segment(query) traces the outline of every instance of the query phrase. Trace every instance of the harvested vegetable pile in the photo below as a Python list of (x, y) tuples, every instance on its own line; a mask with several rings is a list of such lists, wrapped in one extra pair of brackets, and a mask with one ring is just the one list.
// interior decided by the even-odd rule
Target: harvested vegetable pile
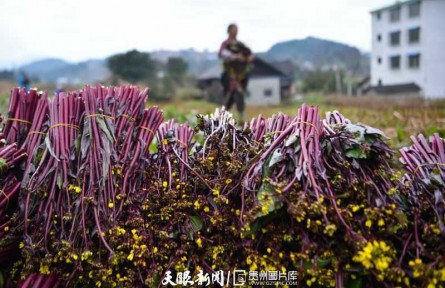
[(270, 118), (258, 117), (239, 128), (230, 114), (222, 109), (208, 115), (199, 115), (196, 127), (164, 120), (162, 111), (156, 107), (145, 108), (148, 91), (126, 86), (116, 87), (86, 86), (83, 90), (60, 94), (50, 99), (43, 93), (14, 88), (0, 138), (0, 287), (157, 287), (169, 276), (185, 284), (182, 272), (190, 271), (191, 281), (203, 273), (241, 269), (248, 271), (295, 271), (299, 287), (445, 287), (445, 157), (444, 140), (435, 134), (427, 140), (421, 135), (412, 138), (413, 146), (400, 150), (404, 170), (393, 169), (394, 153), (380, 130), (361, 124), (353, 124), (336, 110), (321, 118), (316, 107), (303, 105), (294, 116), (279, 114)]

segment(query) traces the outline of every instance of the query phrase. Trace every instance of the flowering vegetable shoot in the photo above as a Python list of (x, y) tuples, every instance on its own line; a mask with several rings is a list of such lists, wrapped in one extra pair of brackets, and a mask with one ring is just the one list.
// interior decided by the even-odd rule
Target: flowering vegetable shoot
[(97, 85), (52, 96), (32, 90), (13, 88), (0, 139), (0, 287), (159, 287), (178, 278), (185, 271), (190, 271), (191, 281), (197, 281), (199, 275), (242, 269), (249, 271), (295, 271), (299, 287), (445, 287), (445, 141), (437, 134), (427, 138), (421, 135), (412, 137), (412, 146), (401, 149), (399, 164), (384, 132), (360, 123), (353, 123), (338, 111), (328, 112), (323, 118), (316, 107), (302, 105), (294, 115), (279, 114), (266, 118), (261, 115), (239, 127), (230, 113), (221, 108), (208, 115), (197, 115), (196, 126), (165, 119), (159, 107), (146, 107), (149, 91), (130, 86), (108, 87)]

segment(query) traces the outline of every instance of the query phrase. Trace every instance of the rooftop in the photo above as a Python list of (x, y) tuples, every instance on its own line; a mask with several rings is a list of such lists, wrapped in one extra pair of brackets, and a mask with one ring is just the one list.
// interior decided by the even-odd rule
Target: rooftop
[(381, 11), (394, 9), (402, 6), (412, 4), (421, 2), (421, 0), (407, 0), (405, 1), (398, 1), (391, 5), (387, 6), (384, 7), (379, 9), (373, 10), (370, 13), (372, 14), (377, 12), (381, 12)]
[[(260, 76), (274, 76), (283, 77), (287, 75), (277, 67), (270, 63), (258, 57), (255, 57), (254, 62), (254, 68), (250, 75), (253, 77)], [(223, 71), (222, 66), (219, 64), (208, 69), (198, 76), (198, 80), (201, 81), (203, 80), (218, 79), (220, 78)]]

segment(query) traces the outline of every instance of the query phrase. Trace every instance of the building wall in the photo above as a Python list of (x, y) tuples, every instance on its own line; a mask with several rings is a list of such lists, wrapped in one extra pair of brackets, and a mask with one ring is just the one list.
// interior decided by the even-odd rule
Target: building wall
[(256, 77), (250, 79), (248, 85), (247, 89), (248, 91), (245, 100), (248, 105), (264, 106), (271, 105), (276, 105), (280, 104), (281, 100), (280, 91), (280, 77)]
[[(445, 34), (444, 30), (445, 24), (445, 1), (441, 0), (425, 0), (421, 2), (420, 17), (410, 18), (408, 5), (401, 5), (400, 21), (396, 22), (390, 22), (390, 10), (386, 10), (380, 11), (381, 18), (378, 21), (377, 13), (372, 13), (372, 47), (371, 70), (371, 85), (376, 87), (381, 79), (381, 85), (390, 85), (411, 83), (415, 83), (422, 88), (424, 96), (431, 98), (445, 97)], [(408, 29), (420, 27), (420, 42), (414, 44), (408, 43)], [(417, 53), (420, 53), (420, 68), (410, 68), (408, 65), (408, 55)], [(390, 32), (401, 31), (400, 45), (396, 46), (391, 46), (390, 41)], [(400, 69), (393, 69), (390, 66), (390, 56), (401, 55)], [(380, 34), (382, 38), (379, 43), (377, 36)], [(377, 63), (379, 58), (381, 58), (381, 64)]]
[(425, 32), (424, 43), (425, 47), (423, 60), (421, 65), (424, 65), (425, 69), (423, 86), (425, 95), (430, 98), (445, 98), (445, 0), (428, 0), (423, 2), (423, 8), (425, 12), (425, 17), (422, 18), (422, 25), (425, 26)]

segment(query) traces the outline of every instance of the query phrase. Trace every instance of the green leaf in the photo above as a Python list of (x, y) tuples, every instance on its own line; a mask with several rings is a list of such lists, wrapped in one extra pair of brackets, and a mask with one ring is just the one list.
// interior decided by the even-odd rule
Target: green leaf
[(293, 134), (286, 140), (285, 145), (287, 147), (293, 144), (299, 140), (299, 138), (298, 134)]
[(196, 216), (189, 216), (189, 218), (193, 228), (193, 231), (196, 232), (202, 229), (203, 225), (203, 224), (200, 218)]
[(271, 167), (282, 160), (283, 158), (283, 156), (281, 152), (281, 149), (278, 149), (274, 150), (270, 159), (268, 166)]
[(81, 146), (81, 137), (82, 139), (80, 132), (79, 134), (76, 138), (75, 141), (74, 145), (75, 143), (75, 148), (76, 154), (79, 153)]
[(57, 177), (57, 185), (60, 190), (62, 188), (63, 180), (62, 174), (59, 174)]
[(0, 271), (0, 288), (4, 288), (4, 280), (3, 275)]
[(257, 194), (257, 199), (258, 204), (261, 208), (261, 210), (257, 213), (256, 218), (268, 215), (270, 213), (283, 207), (283, 203), (275, 189), (275, 187), (269, 183), (263, 183), (259, 189), (259, 190)]
[(345, 152), (345, 156), (349, 158), (361, 159), (365, 159), (368, 157), (367, 153), (364, 152), (360, 147), (361, 146), (356, 146), (351, 149), (350, 149)]
[(0, 172), (2, 172), (7, 169), (7, 161), (5, 159), (1, 158), (0, 159)]
[(48, 150), (53, 157), (58, 161), (60, 161), (55, 154), (54, 150), (53, 150), (49, 136), (48, 134), (45, 138), (45, 143)]
[(323, 268), (330, 264), (332, 262), (332, 258), (325, 258), (319, 257), (321, 258), (317, 258), (317, 262), (318, 268)]
[(349, 279), (346, 284), (345, 287), (346, 288), (360, 288), (364, 285), (362, 285), (362, 280), (361, 278), (358, 278), (354, 279)]
[[(332, 258), (325, 258), (319, 257), (321, 258), (317, 258), (317, 268), (320, 269), (321, 269), (327, 266), (332, 263)], [(306, 269), (311, 269), (314, 267), (314, 263), (311, 261), (304, 260), (303, 263), (303, 267), (306, 271)]]
[(106, 124), (104, 120), (100, 117), (95, 117), (96, 119), (96, 121), (99, 127), (106, 135), (109, 140), (109, 141), (114, 142), (115, 139), (113, 134), (111, 133)]
[(263, 227), (267, 225), (275, 219), (279, 217), (285, 209), (278, 209), (280, 210), (274, 211), (274, 212), (262, 217), (256, 219), (250, 226), (250, 230), (246, 231), (242, 231), (243, 236), (249, 236), (256, 233), (257, 232)]
[(151, 142), (149, 146), (149, 150), (151, 153), (155, 153), (158, 152), (158, 145), (157, 140), (155, 137), (152, 142)]
[(44, 152), (44, 146), (42, 145), (37, 149), (35, 158), (34, 162), (37, 166), (39, 164), (43, 156)]

